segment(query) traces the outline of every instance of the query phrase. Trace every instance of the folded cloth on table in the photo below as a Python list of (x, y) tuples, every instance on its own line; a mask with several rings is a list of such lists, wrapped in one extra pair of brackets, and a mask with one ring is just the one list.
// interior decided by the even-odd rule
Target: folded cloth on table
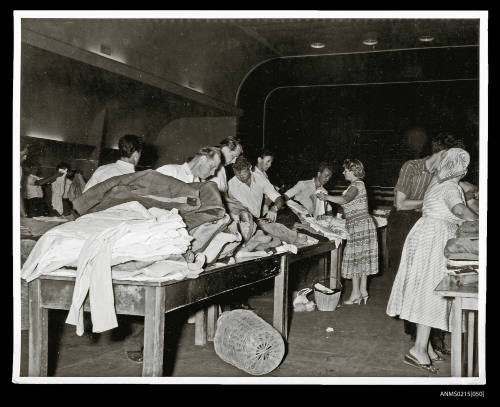
[(479, 261), (477, 260), (463, 260), (447, 259), (447, 263), (446, 264), (448, 269), (464, 268), (468, 267), (477, 269), (479, 266)]
[(298, 250), (296, 246), (292, 244), (283, 243), (282, 245), (275, 248), (276, 252), (279, 253), (289, 252), (295, 254), (297, 254), (297, 250)]
[(460, 237), (458, 238), (453, 238), (448, 240), (444, 249), (444, 254), (446, 258), (451, 259), (457, 259), (478, 260), (479, 250), (479, 241), (477, 238), (475, 239)]
[[(175, 178), (164, 175), (154, 170), (147, 170), (113, 177), (90, 188), (73, 201), (73, 207), (77, 213), (81, 215), (106, 209), (126, 202), (137, 201), (147, 208), (155, 207), (168, 210), (177, 208), (182, 216), (188, 231), (204, 223), (213, 221), (222, 218), (225, 213), (225, 209), (220, 194), (215, 183), (206, 182), (200, 183), (185, 183)], [(192, 204), (194, 199), (198, 203)]]
[(41, 275), (66, 266), (76, 267), (83, 246), (87, 240), (96, 234), (124, 222), (130, 225), (128, 229), (114, 244), (112, 254), (111, 265), (127, 262), (132, 260), (151, 261), (160, 260), (171, 254), (182, 254), (186, 252), (192, 239), (188, 234), (183, 221), (175, 208), (170, 211), (156, 208), (147, 209), (137, 202), (128, 202), (106, 210), (85, 215), (76, 220), (59, 225), (46, 232), (38, 241), (23, 267), (21, 273), (22, 278), (30, 281)]
[(463, 237), (479, 237), (479, 221), (477, 220), (475, 221), (466, 221), (461, 224), (458, 228), (456, 234), (456, 238)]
[(57, 221), (54, 220), (48, 221), (42, 218), (21, 218), (20, 224), (22, 229), (22, 234), (31, 236), (36, 237), (41, 236), (49, 230), (60, 224), (64, 223), (68, 221), (68, 219), (58, 217), (56, 218), (61, 220)]

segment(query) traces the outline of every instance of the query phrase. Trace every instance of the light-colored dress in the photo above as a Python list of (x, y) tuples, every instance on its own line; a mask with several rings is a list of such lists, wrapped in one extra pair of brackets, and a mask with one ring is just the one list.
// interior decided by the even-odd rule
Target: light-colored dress
[(402, 319), (443, 330), (449, 331), (449, 301), (440, 296), (434, 294), (434, 290), (446, 273), (446, 259), (444, 255), (444, 248), (448, 239), (454, 237), (458, 226), (463, 221), (454, 215), (451, 210), (456, 204), (465, 203), (463, 192), (459, 185), (453, 181), (449, 180), (439, 184), (431, 184), (425, 195), (423, 203), (423, 215), (413, 227), (406, 238), (398, 271), (393, 285), (386, 312), (391, 316), (398, 316)]
[(347, 193), (351, 187), (356, 187), (358, 192), (355, 198), (349, 202), (342, 205), (346, 221), (346, 227), (348, 234), (347, 243), (344, 250), (342, 262), (342, 277), (350, 279), (354, 276), (364, 276), (378, 274), (378, 245), (376, 227), (373, 220), (368, 211), (368, 203), (366, 190), (363, 180), (353, 181), (350, 186), (343, 194)]

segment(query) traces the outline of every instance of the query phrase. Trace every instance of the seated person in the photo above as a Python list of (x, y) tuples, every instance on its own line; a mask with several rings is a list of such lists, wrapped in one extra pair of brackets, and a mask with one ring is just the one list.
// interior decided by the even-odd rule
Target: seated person
[(323, 162), (319, 167), (315, 177), (313, 179), (300, 181), (293, 187), (284, 193), (285, 200), (294, 199), (303, 205), (307, 210), (311, 216), (317, 217), (325, 215), (332, 215), (332, 209), (331, 205), (318, 199), (316, 193), (319, 192), (328, 193), (324, 186), (330, 179), (332, 175), (332, 168), (327, 164)]
[(202, 147), (189, 161), (182, 164), (173, 164), (163, 165), (155, 170), (165, 175), (173, 177), (187, 183), (198, 182), (203, 181), (213, 176), (221, 163), (221, 150), (216, 147)]
[(127, 174), (134, 173), (137, 165), (140, 159), (143, 146), (142, 138), (134, 135), (125, 135), (119, 139), (119, 150), (121, 158), (114, 163), (100, 166), (94, 172), (86, 184), (83, 192), (87, 191), (91, 187), (112, 177)]
[[(304, 236), (299, 234), (295, 231), (288, 229), (283, 225), (275, 222), (278, 210), (284, 206), (283, 198), (279, 194), (265, 177), (257, 173), (251, 171), (251, 163), (243, 156), (239, 156), (233, 166), (235, 175), (228, 183), (228, 197), (237, 201), (245, 207), (255, 220), (255, 222), (260, 229), (275, 238), (278, 244), (282, 241), (289, 243), (305, 243)], [(265, 218), (261, 218), (262, 211), (261, 210), (264, 196), (267, 196), (273, 203), (266, 215)], [(233, 216), (234, 213), (229, 206)], [(253, 230), (249, 235), (253, 235)]]

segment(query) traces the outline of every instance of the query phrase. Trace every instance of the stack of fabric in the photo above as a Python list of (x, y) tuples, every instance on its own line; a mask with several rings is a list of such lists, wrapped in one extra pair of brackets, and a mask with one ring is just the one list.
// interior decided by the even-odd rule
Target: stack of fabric
[(449, 239), (444, 250), (445, 257), (447, 258), (447, 265), (448, 273), (452, 275), (463, 275), (467, 273), (477, 273), (478, 267), (479, 245), (479, 221), (466, 221), (459, 226), (456, 233), (456, 237)]

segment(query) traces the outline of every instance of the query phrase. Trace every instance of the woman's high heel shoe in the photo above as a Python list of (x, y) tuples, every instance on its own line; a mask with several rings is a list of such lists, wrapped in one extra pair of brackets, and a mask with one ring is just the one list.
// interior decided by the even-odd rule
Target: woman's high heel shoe
[(368, 300), (369, 296), (370, 295), (365, 295), (367, 296), (363, 296), (362, 295), (361, 300), (364, 301), (365, 306)]
[(361, 303), (362, 296), (351, 300), (348, 300), (344, 301), (344, 304), (347, 305), (357, 304), (360, 305)]

